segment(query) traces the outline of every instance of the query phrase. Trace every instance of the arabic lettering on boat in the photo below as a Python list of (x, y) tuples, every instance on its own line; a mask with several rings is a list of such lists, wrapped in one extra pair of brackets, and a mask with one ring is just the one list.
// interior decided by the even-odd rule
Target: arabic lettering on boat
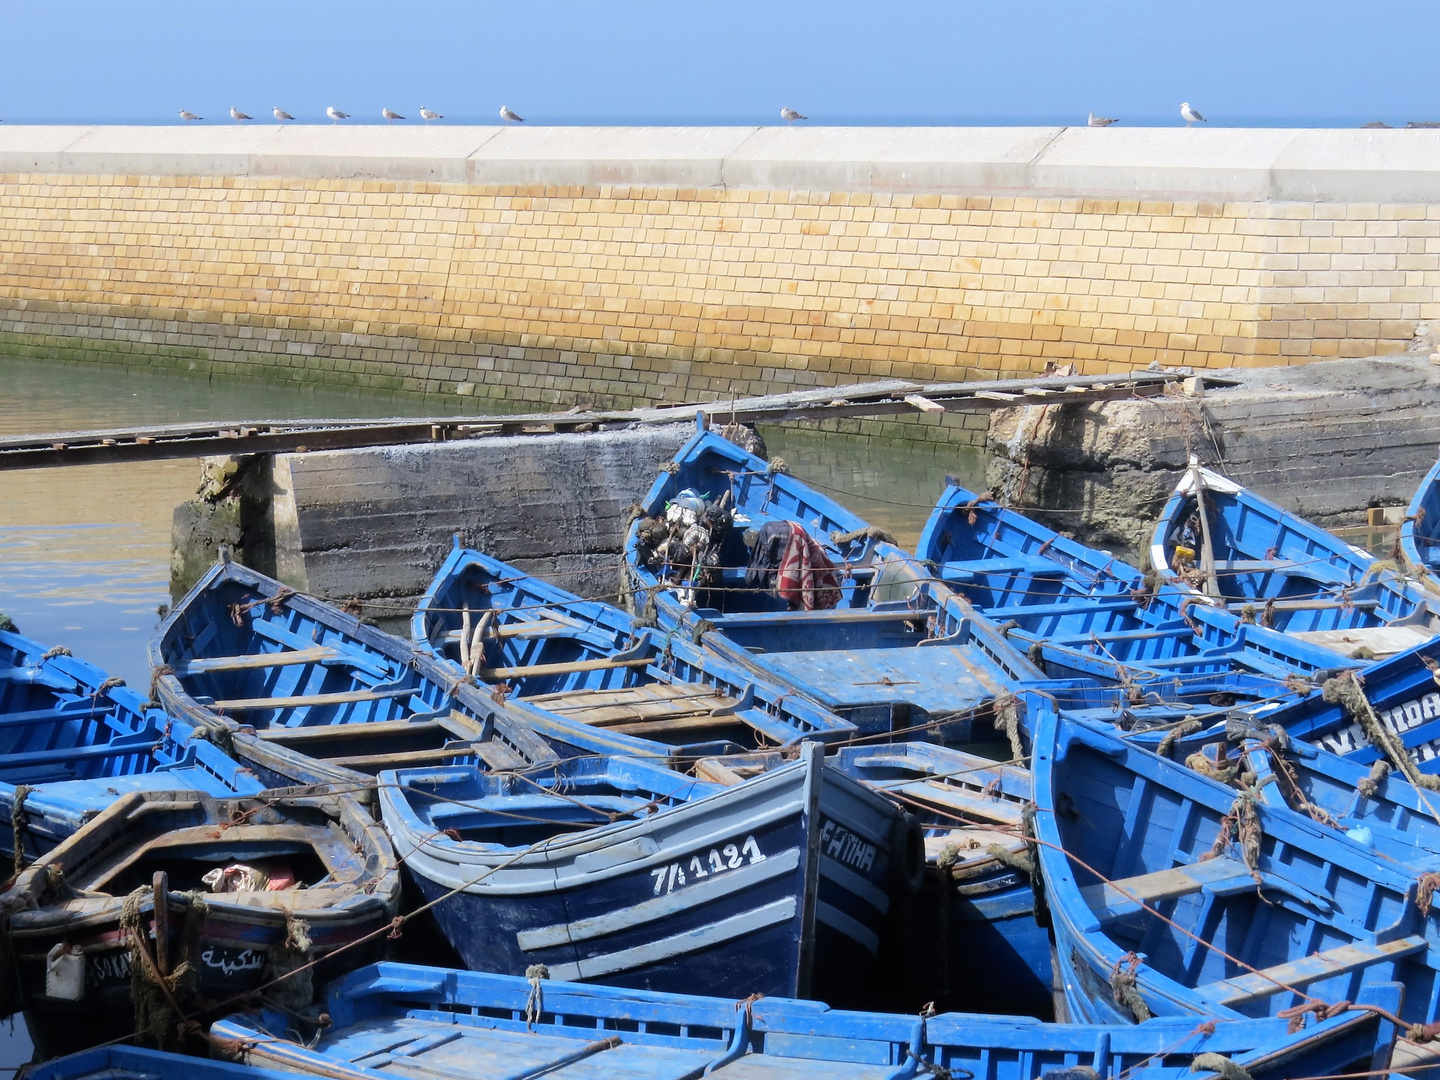
[(227, 978), (241, 972), (255, 971), (263, 968), (267, 958), (263, 952), (246, 948), (235, 953), (227, 949), (211, 947), (205, 950), (201, 955), (201, 961), (208, 967), (220, 970)]

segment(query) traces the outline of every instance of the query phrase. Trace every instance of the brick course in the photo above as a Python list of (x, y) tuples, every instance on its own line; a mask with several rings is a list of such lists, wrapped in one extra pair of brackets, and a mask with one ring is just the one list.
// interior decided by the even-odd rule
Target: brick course
[(1067, 362), (1088, 374), (1150, 365), (1224, 367), (1400, 353), (1440, 314), (1440, 206), (1269, 202), (1211, 202), (636, 187), (489, 186), (372, 180), (0, 174), (0, 352), (443, 393), (473, 383), (475, 394), (501, 405), (627, 404), (765, 392), (889, 377), (927, 380), (1018, 376)]

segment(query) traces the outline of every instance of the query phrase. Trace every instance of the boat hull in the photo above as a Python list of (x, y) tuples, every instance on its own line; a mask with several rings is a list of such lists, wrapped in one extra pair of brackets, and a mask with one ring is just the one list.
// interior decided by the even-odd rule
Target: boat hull
[(514, 861), (512, 851), (476, 852), (480, 845), (439, 842), (408, 825), (387, 787), (382, 793), (382, 811), (407, 867), (427, 900), (438, 901), (434, 917), (469, 968), (517, 974), (543, 963), (554, 977), (650, 990), (744, 997), (754, 993), (811, 996), (842, 1003), (865, 991), (894, 889), (914, 887), (914, 877), (893, 863), (897, 844), (914, 858), (910, 821), (889, 802), (823, 764), (822, 747), (807, 742), (800, 749), (801, 761), (681, 806), (664, 808), (642, 822), (620, 823)]

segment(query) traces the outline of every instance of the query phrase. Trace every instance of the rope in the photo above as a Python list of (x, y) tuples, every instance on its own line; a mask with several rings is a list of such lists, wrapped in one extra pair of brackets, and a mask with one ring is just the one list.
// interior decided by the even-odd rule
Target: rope
[[(1421, 773), (1401, 741), (1383, 723), (1364, 693), (1360, 679), (1354, 671), (1346, 671), (1324, 682), (1321, 695), (1326, 702), (1340, 704), (1347, 714), (1358, 721), (1369, 739), (1416, 788), (1433, 791), (1440, 790), (1440, 778)], [(1440, 822), (1440, 816), (1421, 793), (1420, 797), (1433, 817)]]
[(829, 534), (831, 542), (838, 546), (843, 545), (858, 539), (870, 539), (895, 545), (897, 542), (893, 534), (879, 527), (871, 525), (862, 527), (848, 532), (833, 531)]
[(1368, 799), (1375, 798), (1380, 784), (1384, 782), (1391, 771), (1391, 764), (1383, 758), (1373, 761), (1369, 774), (1356, 783), (1357, 791), (1364, 797)]
[(188, 901), (182, 933), (181, 959), (168, 974), (161, 972), (149, 952), (140, 909), (144, 897), (154, 895), (150, 886), (140, 886), (125, 897), (120, 918), (120, 927), (129, 944), (133, 1002), (135, 1013), (135, 1035), (148, 1039), (156, 1047), (163, 1050), (169, 1048), (172, 1034), (190, 1021), (179, 1004), (179, 999), (192, 994), (196, 970), (191, 958), (198, 940), (200, 929), (208, 912), (208, 906), (198, 893), (185, 893)]
[(1206, 1072), (1213, 1072), (1227, 1080), (1252, 1080), (1248, 1071), (1228, 1057), (1214, 1052), (1206, 1052), (1195, 1055), (1188, 1070), (1193, 1073)]
[(1151, 1018), (1153, 1014), (1138, 990), (1136, 972), (1142, 959), (1132, 950), (1117, 960), (1111, 971), (1110, 982), (1114, 1003), (1129, 1010), (1134, 1020), (1142, 1023)]
[(533, 1025), (540, 1019), (543, 1009), (543, 999), (542, 980), (547, 980), (551, 977), (548, 967), (542, 963), (528, 966), (525, 975), (530, 987), (525, 1007), (526, 1030), (533, 1032)]
[(1176, 743), (1182, 738), (1200, 729), (1202, 725), (1197, 719), (1185, 719), (1169, 731), (1161, 740), (1157, 747), (1156, 752), (1160, 757), (1169, 758)]
[(1437, 886), (1440, 886), (1440, 873), (1432, 872), (1426, 872), (1421, 875), (1417, 881), (1416, 906), (1422, 916), (1428, 918)]
[(1245, 789), (1238, 793), (1229, 812), (1221, 818), (1219, 829), (1211, 850), (1202, 860), (1220, 857), (1238, 836), (1242, 860), (1258, 885), (1262, 883), (1259, 867), (1260, 852), (1263, 836), (1256, 808), (1258, 796), (1254, 789)]
[(45, 661), (62, 656), (72, 656), (71, 650), (66, 647), (57, 645), (51, 648), (42, 654), (41, 660)]
[(1018, 701), (1015, 695), (1006, 693), (995, 698), (993, 726), (996, 730), (1005, 734), (1009, 741), (1013, 759), (1024, 760), (1025, 756), (1019, 730), (1020, 724)]
[(16, 785), (12, 799), (11, 815), (12, 819), (13, 869), (14, 875), (18, 877), (25, 864), (24, 838), (27, 821), (24, 811), (24, 804), (29, 794), (35, 789), (30, 785), (22, 783)]

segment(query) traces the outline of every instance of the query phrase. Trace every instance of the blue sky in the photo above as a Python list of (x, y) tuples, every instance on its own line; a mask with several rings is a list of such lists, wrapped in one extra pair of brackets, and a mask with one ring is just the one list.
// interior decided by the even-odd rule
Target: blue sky
[(1132, 123), (1178, 124), (1178, 102), (1188, 99), (1217, 125), (1286, 124), (1305, 126), (1440, 119), (1440, 92), (1428, 54), (1440, 28), (1440, 3), (1393, 0), (1385, 4), (1256, 0), (1180, 4), (1147, 0), (911, 3), (801, 2), (525, 2), (327, 3), (262, 2), (17, 3), (4, 4), (5, 63), (0, 68), (0, 120), (15, 122), (174, 122), (181, 106), (219, 122), (231, 103), (259, 117), (278, 104), (305, 121), (321, 122), (332, 103), (371, 123), (385, 104), (414, 119), (420, 103), (445, 112), (448, 122), (499, 122), (494, 110), (504, 102), (535, 123), (774, 123), (782, 103), (811, 115), (811, 123), (1038, 124), (1083, 122), (1088, 109)]

